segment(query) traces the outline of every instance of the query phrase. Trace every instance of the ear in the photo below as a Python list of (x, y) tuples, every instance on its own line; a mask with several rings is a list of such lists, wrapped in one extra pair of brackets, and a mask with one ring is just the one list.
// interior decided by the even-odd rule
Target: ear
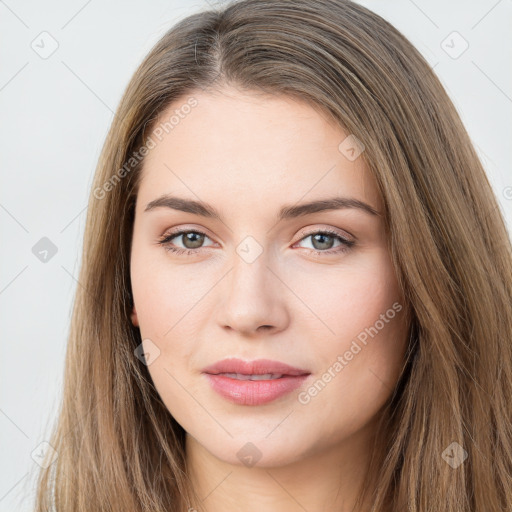
[(132, 309), (131, 316), (130, 314), (132, 323), (135, 327), (139, 327), (139, 323), (138, 321), (136, 309), (134, 304)]

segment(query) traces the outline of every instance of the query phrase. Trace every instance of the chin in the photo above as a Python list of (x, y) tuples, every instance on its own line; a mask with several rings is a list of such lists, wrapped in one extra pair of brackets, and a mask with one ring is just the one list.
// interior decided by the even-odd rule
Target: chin
[(209, 438), (207, 443), (202, 446), (218, 459), (228, 464), (236, 466), (251, 468), (251, 467), (268, 468), (282, 467), (295, 462), (299, 460), (305, 456), (304, 449), (304, 440), (300, 441), (296, 443), (289, 439), (287, 443), (283, 443), (283, 439), (276, 435), (275, 439), (265, 438), (268, 434), (268, 431), (260, 436), (254, 436), (242, 435), (212, 443), (212, 438)]

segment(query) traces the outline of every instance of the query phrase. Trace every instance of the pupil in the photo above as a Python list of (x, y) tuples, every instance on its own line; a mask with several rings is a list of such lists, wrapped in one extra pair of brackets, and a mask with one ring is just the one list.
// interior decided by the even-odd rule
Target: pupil
[[(200, 247), (203, 241), (204, 237), (201, 233), (190, 232), (185, 235), (184, 239), (184, 243), (185, 247), (192, 249), (194, 249)], [(189, 245), (191, 242), (191, 246)]]
[[(328, 249), (332, 247), (332, 238), (334, 238), (330, 235), (324, 234), (315, 234), (317, 235), (313, 235), (313, 244), (316, 249)], [(317, 247), (316, 241), (320, 241), (320, 245), (325, 244), (327, 245), (327, 247), (323, 246), (319, 247)], [(325, 238), (326, 238), (330, 239), (331, 243), (327, 243), (325, 242)]]

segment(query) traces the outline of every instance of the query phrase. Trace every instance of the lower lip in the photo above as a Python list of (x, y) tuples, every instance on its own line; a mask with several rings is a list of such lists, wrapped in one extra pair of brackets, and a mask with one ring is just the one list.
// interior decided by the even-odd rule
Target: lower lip
[(252, 380), (239, 380), (220, 375), (206, 374), (210, 384), (215, 391), (228, 400), (239, 405), (261, 405), (275, 400), (280, 397), (289, 393), (301, 386), (309, 375), (293, 376), (287, 376), (276, 379), (251, 381)]

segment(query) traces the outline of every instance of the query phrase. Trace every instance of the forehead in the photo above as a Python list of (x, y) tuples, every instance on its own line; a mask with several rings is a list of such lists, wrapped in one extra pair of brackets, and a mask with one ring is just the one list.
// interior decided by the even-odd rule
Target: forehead
[(171, 193), (226, 206), (264, 208), (273, 204), (337, 195), (353, 196), (365, 201), (380, 209), (380, 199), (375, 182), (362, 157), (354, 158), (346, 150), (353, 142), (352, 136), (308, 104), (287, 96), (273, 96), (230, 89), (226, 89), (214, 93), (194, 92), (175, 101), (161, 114), (150, 135), (154, 144), (144, 160), (138, 202), (146, 204), (157, 194)]

